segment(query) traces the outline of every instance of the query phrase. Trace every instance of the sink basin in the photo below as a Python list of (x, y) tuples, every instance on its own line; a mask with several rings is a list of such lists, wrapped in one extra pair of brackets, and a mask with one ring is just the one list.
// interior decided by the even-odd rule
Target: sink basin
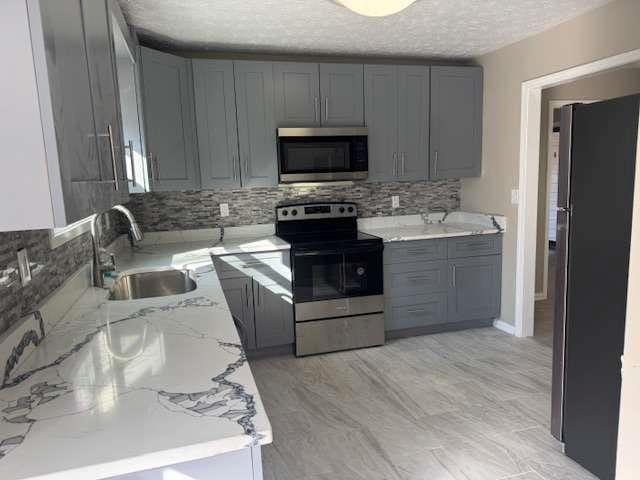
[(110, 292), (109, 300), (129, 300), (154, 297), (168, 296), (186, 293), (195, 290), (197, 285), (192, 273), (188, 270), (184, 269), (163, 269), (132, 273), (124, 273), (119, 276), (116, 281)]

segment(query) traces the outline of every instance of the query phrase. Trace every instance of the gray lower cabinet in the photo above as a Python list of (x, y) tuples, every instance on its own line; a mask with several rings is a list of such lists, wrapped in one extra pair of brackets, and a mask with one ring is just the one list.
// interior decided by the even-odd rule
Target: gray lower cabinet
[(318, 63), (282, 62), (273, 64), (273, 69), (277, 126), (282, 127), (320, 126), (320, 102), (319, 93), (320, 89), (318, 67)]
[(364, 89), (365, 103), (365, 123), (369, 130), (369, 181), (428, 180), (429, 144), (429, 67), (421, 66), (365, 65), (365, 85)]
[(384, 254), (385, 314), (385, 329), (393, 333), (416, 328), (418, 332), (439, 331), (459, 327), (460, 322), (469, 322), (465, 325), (473, 326), (475, 322), (485, 322), (500, 316), (501, 266), (501, 234), (489, 235), (477, 235), (439, 239), (386, 243)]
[(192, 74), (190, 60), (143, 47), (141, 47), (143, 94), (145, 116), (147, 146), (152, 190), (185, 190), (198, 188), (200, 183), (196, 145)]
[(274, 87), (273, 64), (269, 62), (235, 61), (234, 66), (240, 162), (242, 185), (250, 187), (269, 186), (277, 185), (278, 178), (276, 142), (276, 126), (274, 110)]
[(229, 60), (193, 60), (193, 68), (195, 99), (195, 107), (201, 182), (202, 188), (208, 189), (224, 187), (240, 187), (241, 183), (240, 176), (234, 78), (233, 62)]
[(448, 297), (448, 322), (454, 322), (493, 318), (497, 317), (500, 311), (501, 273), (501, 263), (502, 257), (498, 255), (491, 255), (451, 260), (449, 264), (449, 278), (451, 286)]
[(292, 344), (294, 341), (294, 329), (293, 306), (290, 288), (288, 291), (278, 285), (262, 285), (254, 280), (253, 285), (255, 319), (256, 341), (256, 348), (262, 348)]
[(363, 64), (319, 64), (320, 78), (321, 122), (323, 126), (362, 126), (364, 122), (364, 95)]
[(243, 345), (247, 349), (254, 349), (256, 345), (253, 293), (252, 277), (239, 277), (221, 280), (223, 290), (237, 329)]
[(226, 255), (214, 257), (213, 262), (233, 317), (245, 347), (250, 350), (289, 345), (294, 342), (294, 318), (291, 285), (291, 278), (285, 273), (289, 271), (289, 251), (277, 251), (248, 254)]
[(430, 164), (430, 176), (431, 180), (481, 176), (482, 136), (483, 70), (479, 67), (431, 67)]

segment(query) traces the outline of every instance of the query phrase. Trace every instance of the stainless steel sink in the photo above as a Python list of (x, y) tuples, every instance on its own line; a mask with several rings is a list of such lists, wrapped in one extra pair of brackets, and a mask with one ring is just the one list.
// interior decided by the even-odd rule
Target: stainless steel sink
[(124, 273), (119, 276), (116, 281), (110, 292), (109, 300), (129, 300), (153, 297), (168, 296), (186, 293), (196, 289), (197, 285), (192, 272), (186, 269), (159, 269), (133, 273)]

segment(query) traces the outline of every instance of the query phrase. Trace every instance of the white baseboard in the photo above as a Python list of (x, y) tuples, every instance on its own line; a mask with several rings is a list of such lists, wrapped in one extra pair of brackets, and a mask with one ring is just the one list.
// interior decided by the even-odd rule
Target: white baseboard
[(515, 336), (515, 326), (512, 325), (500, 320), (494, 320), (493, 325), (496, 328), (504, 332)]

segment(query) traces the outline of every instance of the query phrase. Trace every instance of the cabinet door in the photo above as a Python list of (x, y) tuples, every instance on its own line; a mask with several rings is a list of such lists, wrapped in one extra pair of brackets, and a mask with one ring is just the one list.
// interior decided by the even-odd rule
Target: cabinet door
[(398, 176), (399, 180), (428, 180), (429, 151), (428, 147), (429, 125), (429, 68), (421, 66), (399, 66), (398, 71)]
[(106, 210), (115, 204), (128, 201), (128, 183), (124, 163), (124, 149), (119, 106), (119, 97), (117, 88), (114, 57), (110, 18), (105, 0), (81, 0), (92, 98), (99, 157), (104, 179), (115, 180), (115, 186), (112, 197), (108, 202), (100, 206), (102, 210)]
[(249, 349), (255, 349), (256, 345), (255, 340), (255, 334), (253, 288), (251, 277), (244, 277), (242, 278), (237, 278), (221, 280), (221, 285), (244, 348)]
[(273, 68), (277, 126), (291, 126), (295, 127), (320, 125), (319, 72), (317, 63), (274, 63)]
[[(45, 137), (54, 130), (57, 152), (47, 152), (50, 180), (55, 193), (52, 197), (56, 226), (63, 226), (82, 219), (102, 209), (111, 202), (114, 191), (114, 176), (103, 170), (98, 152), (89, 74), (80, 0), (62, 0), (54, 2), (33, 0), (29, 2), (29, 12), (34, 54), (34, 63), (38, 79)], [(59, 196), (54, 185), (59, 178), (63, 194)]]
[(482, 69), (478, 67), (431, 67), (431, 96), (430, 179), (440, 179), (481, 176), (482, 137)]
[(490, 319), (498, 317), (500, 312), (501, 268), (501, 256), (497, 255), (482, 257), (477, 257), (454, 260), (450, 260), (449, 267), (448, 322), (454, 322), (472, 320)]
[(321, 123), (325, 126), (362, 126), (364, 122), (364, 97), (363, 64), (320, 64), (320, 79)]
[(240, 179), (234, 79), (233, 68), (233, 62), (228, 60), (193, 60), (197, 135), (198, 139), (201, 180), (202, 188), (235, 187), (240, 187)]
[(397, 67), (381, 65), (365, 65), (365, 121), (369, 131), (368, 139), (369, 145), (369, 181), (385, 181), (396, 180), (398, 163), (397, 152), (397, 132), (398, 128), (397, 121), (398, 104), (397, 87)]
[(293, 307), (291, 291), (277, 285), (263, 286), (254, 280), (254, 299), (255, 321), (256, 343), (257, 348), (261, 348), (291, 344), (294, 340), (294, 330)]
[(197, 169), (193, 105), (193, 90), (190, 61), (176, 56), (141, 47), (143, 87), (143, 93), (148, 149), (152, 179), (151, 186), (152, 190), (183, 190), (199, 188), (199, 173)]
[(278, 177), (277, 171), (276, 130), (274, 111), (274, 85), (272, 64), (267, 62), (234, 61), (238, 129), (241, 175), (242, 185), (250, 187), (259, 186), (272, 186), (277, 185)]

